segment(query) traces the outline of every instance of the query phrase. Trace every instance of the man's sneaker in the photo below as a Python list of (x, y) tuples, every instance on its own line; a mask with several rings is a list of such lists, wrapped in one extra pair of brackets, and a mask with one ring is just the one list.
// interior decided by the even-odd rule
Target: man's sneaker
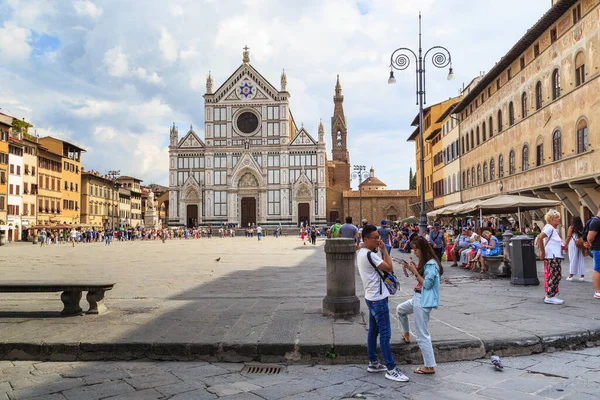
[(600, 299), (600, 292), (595, 292), (594, 297), (594, 298), (599, 299)]
[(560, 305), (564, 303), (564, 301), (556, 297), (552, 297), (550, 298), (545, 298), (544, 302), (548, 304), (551, 304)]
[(454, 262), (451, 266), (452, 267), (458, 267), (458, 263)]
[(367, 369), (368, 372), (372, 373), (385, 372), (387, 371), (387, 367), (378, 362), (376, 363), (370, 363)]
[(573, 281), (574, 278), (572, 277), (568, 277), (567, 276), (566, 281)]
[(400, 382), (405, 382), (409, 381), (409, 378), (401, 371), (397, 368), (392, 369), (394, 370), (387, 370), (385, 376), (385, 378), (395, 381)]

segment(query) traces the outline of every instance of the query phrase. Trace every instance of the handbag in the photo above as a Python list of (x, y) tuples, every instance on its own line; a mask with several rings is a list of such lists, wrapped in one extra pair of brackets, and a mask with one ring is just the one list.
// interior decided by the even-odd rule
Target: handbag
[(393, 272), (380, 271), (374, 263), (371, 256), (371, 250), (367, 254), (367, 258), (369, 262), (377, 272), (380, 278), (380, 294), (382, 294), (382, 282), (383, 282), (391, 295), (393, 295), (398, 291), (399, 287), (399, 282), (397, 278)]

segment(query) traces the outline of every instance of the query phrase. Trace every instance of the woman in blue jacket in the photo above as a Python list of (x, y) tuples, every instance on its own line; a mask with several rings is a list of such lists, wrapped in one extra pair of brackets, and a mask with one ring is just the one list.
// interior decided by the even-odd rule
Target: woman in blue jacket
[(420, 374), (434, 374), (436, 364), (430, 335), (428, 327), (431, 310), (438, 307), (439, 303), (440, 277), (443, 273), (443, 268), (430, 245), (424, 237), (417, 237), (411, 244), (419, 260), (418, 266), (412, 261), (405, 267), (414, 274), (417, 281), (413, 298), (397, 306), (397, 316), (404, 341), (410, 343), (408, 314), (414, 313), (415, 327), (415, 333), (424, 361), (424, 367), (417, 368), (413, 373)]

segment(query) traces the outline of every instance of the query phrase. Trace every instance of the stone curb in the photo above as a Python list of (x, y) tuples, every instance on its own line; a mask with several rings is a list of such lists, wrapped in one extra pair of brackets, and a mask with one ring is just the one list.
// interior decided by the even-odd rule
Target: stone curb
[[(311, 344), (307, 345), (278, 343), (267, 344), (221, 343), (217, 344), (201, 343), (145, 343), (141, 342), (99, 343), (31, 343), (13, 342), (0, 344), (0, 360), (69, 361), (106, 361), (150, 359), (172, 361), (248, 362), (252, 361), (293, 364), (329, 364), (366, 363), (366, 343), (348, 343), (334, 346), (327, 344)], [(516, 356), (575, 349), (585, 347), (600, 346), (600, 331), (592, 331), (582, 330), (556, 335), (538, 337), (534, 336), (507, 339), (450, 341), (433, 343), (437, 362), (463, 361), (479, 359), (495, 354), (502, 356)], [(391, 348), (398, 364), (420, 364), (422, 360), (418, 346), (415, 342), (408, 344), (393, 343)]]

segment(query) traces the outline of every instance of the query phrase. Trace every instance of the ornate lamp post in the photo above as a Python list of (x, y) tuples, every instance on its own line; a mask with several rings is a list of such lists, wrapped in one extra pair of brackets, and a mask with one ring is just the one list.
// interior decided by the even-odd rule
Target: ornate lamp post
[(120, 185), (117, 180), (120, 175), (120, 170), (112, 170), (108, 171), (108, 173), (109, 177), (110, 176), (113, 181), (114, 188), (112, 192), (112, 203), (110, 208), (111, 214), (111, 229), (114, 233), (114, 221), (115, 213), (114, 208), (115, 204), (115, 191), (118, 190), (118, 189)]
[(423, 112), (423, 104), (426, 104), (425, 77), (425, 66), (428, 54), (434, 50), (431, 59), (433, 66), (439, 68), (443, 68), (450, 65), (447, 80), (454, 80), (454, 75), (452, 65), (450, 52), (445, 48), (441, 46), (434, 46), (423, 53), (421, 42), (421, 15), (419, 12), (419, 41), (418, 56), (413, 50), (403, 47), (397, 49), (392, 53), (390, 61), (390, 75), (388, 81), (389, 85), (396, 83), (393, 70), (406, 70), (410, 65), (413, 56), (416, 67), (416, 85), (417, 105), (419, 105), (419, 141), (420, 157), (419, 161), (420, 169), (420, 198), (421, 208), (420, 212), (419, 235), (425, 235), (427, 224), (427, 217), (425, 209), (425, 196), (424, 155)]
[[(369, 178), (370, 175), (366, 172), (366, 166), (362, 165), (353, 165), (354, 172), (352, 172), (351, 177), (352, 180), (358, 179), (359, 187), (359, 214), (360, 222), (362, 225), (362, 184), (365, 180)], [(350, 209), (349, 212), (350, 215)]]

